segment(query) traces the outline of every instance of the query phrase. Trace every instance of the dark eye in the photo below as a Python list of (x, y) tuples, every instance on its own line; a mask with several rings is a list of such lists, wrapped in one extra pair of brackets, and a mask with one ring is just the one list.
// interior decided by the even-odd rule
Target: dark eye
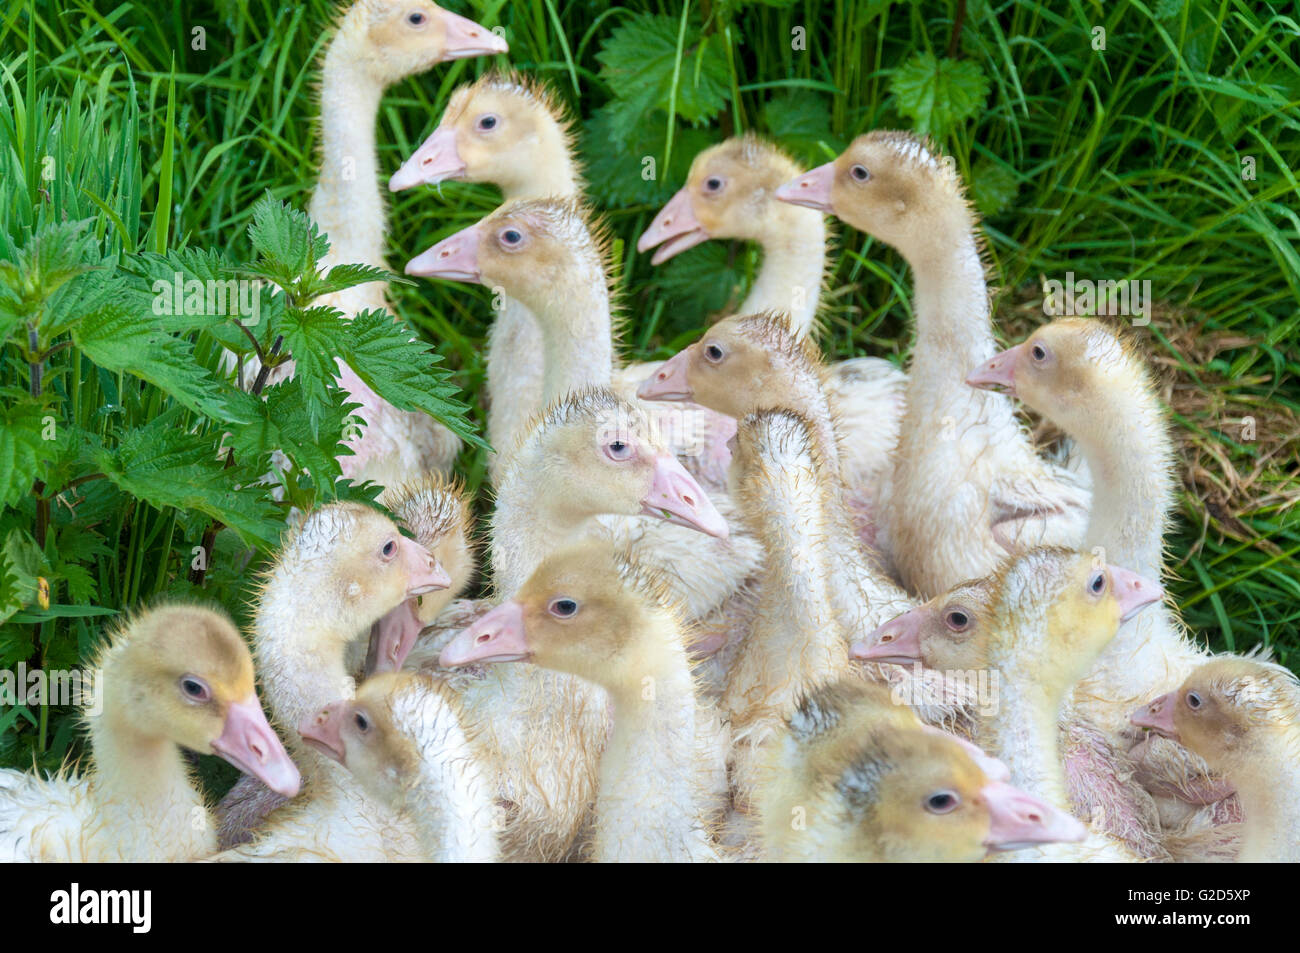
[(710, 192), (718, 192), (723, 188), (724, 182), (720, 177), (712, 176), (706, 180), (705, 185), (706, 190)]
[(705, 346), (704, 351), (707, 360), (713, 363), (719, 363), (724, 358), (725, 354), (724, 350), (716, 343), (710, 343)]
[(850, 168), (850, 174), (852, 178), (859, 182), (866, 182), (871, 178), (870, 173), (864, 165), (856, 164)]
[(1190, 691), (1185, 695), (1187, 706), (1193, 710), (1199, 710), (1203, 705), (1203, 701), (1200, 695), (1194, 691)]
[(572, 618), (577, 612), (579, 607), (577, 602), (570, 598), (563, 597), (553, 600), (548, 607), (548, 611), (554, 616), (558, 618)]
[(502, 244), (508, 247), (518, 247), (523, 241), (523, 234), (518, 230), (514, 228), (506, 228), (500, 234), (500, 239)]
[(1105, 592), (1107, 585), (1107, 577), (1105, 571), (1098, 571), (1091, 576), (1088, 583), (1088, 589), (1094, 595), (1100, 595)]
[(608, 443), (605, 448), (606, 455), (616, 461), (625, 461), (632, 455), (632, 446), (627, 442), (620, 439), (615, 439)]
[(498, 121), (498, 117), (492, 114), (488, 114), (481, 117), (478, 121), (477, 126), (480, 131), (489, 131), (497, 127)]
[(956, 794), (950, 791), (942, 791), (930, 795), (925, 802), (926, 809), (935, 814), (946, 814), (955, 809), (961, 801)]
[(210, 698), (210, 692), (207, 685), (200, 679), (192, 676), (183, 676), (180, 680), (180, 686), (183, 693), (189, 699), (200, 702), (207, 702)]
[(382, 548), (381, 553), (384, 559), (390, 559), (396, 554), (397, 548), (397, 541), (389, 539)]
[(408, 24), (415, 26), (420, 26), (424, 24), (426, 20), (425, 14), (418, 11), (413, 11), (406, 17)]
[(1034, 361), (1040, 363), (1046, 360), (1048, 356), (1048, 351), (1043, 345), (1036, 343), (1031, 347), (1031, 356)]
[(944, 618), (945, 623), (953, 632), (960, 632), (965, 630), (970, 624), (970, 619), (967, 613), (960, 609), (951, 609), (946, 614)]
[(357, 730), (364, 734), (370, 730), (370, 722), (363, 712), (358, 711), (354, 713), (353, 720)]

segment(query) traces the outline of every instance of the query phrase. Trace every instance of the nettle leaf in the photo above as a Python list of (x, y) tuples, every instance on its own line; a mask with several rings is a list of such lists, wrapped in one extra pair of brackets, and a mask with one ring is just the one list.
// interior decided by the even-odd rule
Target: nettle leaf
[(822, 142), (835, 153), (842, 152), (847, 144), (831, 133), (831, 114), (829, 97), (811, 90), (794, 88), (777, 95), (764, 104), (762, 113), (763, 123), (771, 137), (804, 162), (823, 161), (825, 154), (821, 147)]
[(981, 217), (992, 218), (1009, 208), (1018, 194), (1019, 183), (1013, 170), (1004, 164), (996, 162), (984, 157), (977, 161), (972, 170), (972, 198)]
[(328, 251), (330, 243), (306, 213), (276, 200), (268, 193), (254, 206), (253, 220), (248, 229), (250, 241), (259, 258), (258, 265), (249, 270), (265, 277), (286, 289), (290, 288), (299, 277), (316, 271), (316, 264)]
[(186, 407), (205, 416), (236, 422), (244, 422), (233, 417), (233, 408), (224, 397), (224, 388), (195, 362), (189, 342), (166, 332), (147, 317), (141, 317), (121, 304), (108, 305), (85, 317), (73, 331), (73, 339), (91, 361), (109, 371), (129, 373), (159, 387)]
[(143, 282), (132, 289), (131, 299), (154, 317), (159, 328), (183, 334), (195, 330), (211, 330), (217, 326), (243, 319), (255, 324), (260, 322), (263, 295), (255, 281), (240, 276), (240, 268), (216, 251), (185, 249), (161, 255), (151, 253), (139, 256), (129, 263)]
[(615, 130), (622, 124), (617, 114), (630, 111), (628, 104), (615, 100), (595, 111), (583, 127), (582, 150), (592, 195), (606, 206), (625, 206), (665, 203), (674, 192), (673, 183), (684, 182), (695, 154), (712, 144), (713, 136), (707, 129), (676, 128), (670, 168), (666, 170), (659, 167), (666, 146), (667, 114), (658, 110), (635, 124), (631, 137), (620, 137)]
[(634, 108), (620, 117), (616, 130), (621, 134), (631, 134), (637, 120), (635, 114), (645, 115), (656, 109), (668, 111), (672, 103), (673, 79), (677, 70), (676, 115), (689, 122), (698, 123), (713, 119), (727, 104), (729, 77), (725, 52), (718, 37), (703, 38), (698, 24), (689, 21), (686, 29), (680, 65), (677, 69), (677, 51), (680, 22), (678, 17), (643, 13), (625, 19), (604, 43), (596, 58), (601, 65), (600, 75), (609, 85), (617, 97)]
[(35, 541), (24, 529), (12, 529), (6, 537), (0, 559), (12, 580), (14, 596), (23, 607), (35, 603), (39, 577), (50, 575), (50, 568), (40, 548)]
[(348, 325), (339, 309), (323, 306), (301, 309), (287, 309), (280, 321), (278, 330), (284, 339), (284, 347), (296, 362), (295, 379), (299, 380), (307, 403), (307, 423), (314, 440), (318, 437), (322, 409), (328, 399), (327, 392), (333, 386), (337, 371), (336, 356), (343, 356), (347, 346)]
[(142, 428), (131, 431), (116, 450), (101, 450), (97, 457), (98, 468), (119, 488), (159, 508), (173, 507), (184, 512), (198, 511), (220, 521), (236, 531), (246, 543), (274, 546), (283, 524), (264, 487), (248, 486), (236, 489), (233, 481), (240, 475), (234, 468), (227, 470), (217, 452), (217, 444), (211, 435), (189, 433), (180, 428), (180, 408), (169, 409)]
[(241, 464), (248, 466), (269, 457), (272, 452), (280, 450), (300, 468), (310, 472), (314, 482), (326, 496), (332, 496), (335, 482), (342, 474), (336, 456), (352, 452), (342, 446), (346, 420), (351, 409), (358, 405), (345, 402), (347, 397), (340, 389), (332, 387), (326, 391), (326, 405), (316, 407), (321, 419), (319, 433), (313, 434), (308, 424), (310, 408), (300, 378), (296, 377), (267, 389), (264, 401), (259, 401), (260, 417), (252, 423), (235, 429), (232, 434), (234, 451)]
[(361, 264), (350, 263), (337, 265), (331, 268), (328, 273), (305, 279), (299, 287), (298, 292), (304, 300), (311, 300), (356, 286), (373, 282), (393, 282), (413, 285), (412, 281), (383, 269)]
[[(32, 490), (33, 481), (44, 478), (48, 464), (57, 458), (65, 442), (45, 403), (29, 396), (6, 394), (0, 410), (0, 506), (11, 506)], [(45, 439), (53, 435), (54, 439)]]
[[(17, 577), (9, 567), (7, 559), (0, 556), (0, 623), (4, 622), (24, 607), (23, 595), (20, 589)], [(10, 651), (0, 647), (0, 662), (6, 662)]]
[(464, 440), (480, 447), (486, 447), (467, 418), (465, 405), (457, 399), (458, 392), (447, 370), (438, 366), (443, 358), (434, 352), (403, 323), (394, 320), (393, 316), (383, 310), (369, 310), (358, 313), (347, 325), (347, 337), (342, 356), (359, 378), (380, 396), (400, 410), (426, 412)]
[(36, 315), (61, 286), (95, 267), (95, 261), (88, 260), (92, 252), (92, 239), (87, 230), (90, 220), (73, 222), (50, 222), (40, 227), (16, 252), (12, 261), (0, 262), (0, 325), (10, 329), (16, 322)]
[(931, 53), (916, 53), (894, 72), (890, 82), (890, 90), (896, 98), (896, 107), (900, 114), (915, 120), (917, 133), (942, 139), (958, 123), (975, 115), (988, 96), (990, 84), (981, 67), (971, 60), (938, 59)]

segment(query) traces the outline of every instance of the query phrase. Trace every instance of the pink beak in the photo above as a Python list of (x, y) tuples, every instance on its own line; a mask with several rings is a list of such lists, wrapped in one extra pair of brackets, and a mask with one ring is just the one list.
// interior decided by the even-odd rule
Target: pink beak
[(243, 701), (231, 704), (227, 710), (223, 732), (212, 744), (213, 752), (246, 773), (259, 779), (275, 792), (286, 797), (293, 797), (299, 792), (300, 778), (298, 770), (289, 757), (278, 737), (271, 728), (255, 695)]
[(1121, 608), (1121, 622), (1126, 622), (1146, 606), (1161, 600), (1164, 592), (1161, 584), (1131, 571), (1115, 566), (1108, 566), (1107, 569), (1110, 576), (1114, 592)]
[(854, 643), (850, 648), (850, 657), (854, 659), (905, 665), (909, 665), (921, 659), (920, 635), (926, 612), (925, 607), (917, 607), (882, 625), (864, 640)]
[(651, 259), (652, 265), (658, 265), (688, 249), (707, 241), (710, 237), (695, 217), (692, 201), (688, 187), (684, 187), (664, 206), (637, 242), (637, 251), (642, 252), (656, 246), (660, 246)]
[(672, 455), (665, 453), (655, 458), (651, 488), (642, 501), (642, 514), (662, 518), (668, 522), (692, 528), (719, 539), (728, 539), (729, 531), (727, 524), (697, 482)]
[(455, 128), (438, 127), (417, 149), (390, 178), (389, 187), (391, 191), (400, 191), (421, 184), (436, 184), (447, 180), (461, 178), (466, 173), (466, 166), (458, 152)]
[(404, 561), (408, 574), (406, 597), (409, 599), (429, 592), (448, 589), (453, 584), (448, 574), (435, 557), (423, 546), (414, 540), (406, 537), (401, 537), (399, 543), (401, 550), (400, 558)]
[(405, 268), (406, 273), (411, 275), (442, 278), (448, 280), (476, 283), (481, 282), (477, 253), (480, 237), (480, 225), (476, 224), (452, 235), (431, 247), (410, 261)]
[(989, 360), (972, 371), (966, 378), (966, 382), (969, 386), (979, 389), (991, 389), (997, 387), (1005, 387), (1011, 394), (1015, 395), (1014, 369), (1025, 345), (1022, 343), (999, 353)]
[(779, 187), (774, 194), (777, 199), (789, 203), (815, 209), (827, 214), (835, 214), (831, 201), (831, 195), (835, 172), (834, 161), (815, 168), (801, 176)]
[(985, 786), (981, 792), (990, 810), (990, 831), (984, 843), (991, 851), (1009, 851), (1052, 842), (1079, 842), (1087, 836), (1087, 830), (1083, 824), (1066, 813), (1004, 782), (996, 781)]
[(1174, 720), (1174, 693), (1167, 693), (1132, 713), (1129, 720), (1135, 726), (1149, 729), (1175, 741), (1180, 739)]
[(526, 659), (530, 653), (526, 642), (522, 605), (513, 601), (508, 601), (489, 611), (445, 646), (439, 657), (439, 664), (450, 669), (468, 664), (518, 661)]
[(927, 733), (942, 737), (954, 742), (963, 748), (985, 775), (989, 781), (1000, 782), (1010, 781), (1010, 769), (1005, 763), (998, 759), (990, 756), (981, 748), (964, 738), (931, 725), (923, 725), (921, 729)]
[(689, 366), (695, 345), (691, 345), (661, 364), (658, 369), (638, 386), (637, 397), (644, 400), (675, 401), (688, 401), (693, 399), (694, 393), (688, 379)]
[(446, 10), (439, 10), (445, 30), (444, 51), (443, 59), (448, 61), (486, 55), (508, 53), (508, 45), (503, 38), (475, 22)]
[(298, 726), (300, 737), (313, 748), (335, 761), (346, 766), (346, 750), (341, 737), (341, 726), (346, 702), (340, 700), (327, 705), (315, 714), (305, 716)]
[(370, 652), (366, 665), (366, 675), (399, 671), (424, 627), (424, 623), (419, 619), (416, 599), (408, 599), (382, 617), (374, 626), (371, 636)]

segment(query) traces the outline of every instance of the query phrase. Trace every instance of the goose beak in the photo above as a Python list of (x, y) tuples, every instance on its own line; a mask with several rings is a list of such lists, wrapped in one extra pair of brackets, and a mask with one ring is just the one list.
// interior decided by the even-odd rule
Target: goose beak
[(386, 614), (373, 625), (365, 668), (366, 676), (379, 673), (399, 671), (407, 658), (424, 626), (418, 615), (416, 599), (407, 600)]
[(1127, 622), (1143, 608), (1161, 600), (1165, 594), (1161, 584), (1129, 570), (1114, 566), (1107, 566), (1115, 595), (1120, 606), (1121, 622)]
[(409, 599), (429, 592), (448, 589), (452, 584), (452, 580), (433, 554), (415, 540), (401, 536), (399, 543), (401, 550), (401, 558), (408, 574), (406, 596)]
[(242, 771), (260, 780), (272, 790), (286, 797), (294, 797), (299, 791), (300, 775), (278, 737), (269, 725), (256, 696), (254, 695), (243, 701), (230, 704), (227, 710), (223, 732), (212, 744), (213, 752)]
[(452, 235), (423, 252), (407, 264), (405, 272), (410, 275), (473, 283), (482, 283), (477, 254), (480, 236), (479, 228), (477, 224)]
[(1174, 721), (1174, 704), (1173, 693), (1167, 693), (1132, 713), (1129, 720), (1135, 726), (1147, 729), (1175, 741), (1179, 741), (1179, 734)]
[(975, 369), (966, 377), (966, 382), (969, 386), (979, 389), (991, 389), (1004, 386), (1010, 394), (1015, 395), (1014, 368), (1025, 345), (1021, 344), (1000, 352), (988, 361)]
[(458, 154), (456, 129), (439, 127), (417, 149), (390, 178), (389, 185), (390, 190), (396, 192), (421, 184), (435, 184), (451, 179), (458, 179), (466, 173), (466, 165)]
[(508, 52), (508, 45), (504, 39), (478, 23), (445, 10), (438, 11), (445, 29), (444, 52), (443, 60), (448, 61), (486, 55), (501, 54)]
[(727, 523), (695, 480), (673, 456), (667, 453), (656, 456), (650, 490), (642, 502), (641, 514), (662, 518), (668, 522), (692, 528), (719, 539), (726, 539), (729, 534)]
[(958, 744), (972, 759), (989, 780), (993, 782), (1010, 782), (1010, 769), (1004, 762), (987, 754), (982, 748), (959, 736), (931, 725), (923, 725), (922, 729), (925, 733), (942, 737)]
[(1046, 843), (1083, 841), (1088, 831), (1082, 823), (1063, 811), (1027, 794), (1015, 787), (1001, 781), (988, 784), (980, 791), (990, 810), (990, 831), (983, 845), (994, 851), (1009, 851)]
[(345, 705), (345, 701), (339, 700), (327, 705), (315, 714), (305, 716), (298, 726), (299, 735), (305, 743), (331, 759), (346, 767), (346, 751), (341, 736), (341, 728)]
[(835, 214), (832, 204), (831, 195), (835, 172), (834, 161), (815, 168), (801, 176), (779, 187), (774, 194), (776, 198), (787, 203), (811, 208), (827, 214)]
[(510, 601), (498, 606), (484, 615), (445, 646), (439, 657), (439, 664), (449, 669), (473, 663), (487, 663), (525, 660), (530, 654), (526, 641), (522, 607), (518, 602)]
[(652, 265), (658, 265), (688, 249), (709, 240), (710, 236), (695, 217), (692, 201), (688, 188), (684, 187), (664, 206), (638, 241), (637, 250), (642, 253), (655, 246), (659, 246), (651, 260)]
[(901, 615), (879, 627), (865, 639), (850, 646), (850, 658), (860, 660), (903, 665), (909, 665), (921, 660), (920, 634), (924, 617), (923, 609), (919, 607)]
[(688, 401), (693, 399), (694, 393), (688, 379), (688, 374), (693, 344), (661, 364), (653, 374), (641, 383), (637, 391), (638, 398), (645, 400), (672, 401)]

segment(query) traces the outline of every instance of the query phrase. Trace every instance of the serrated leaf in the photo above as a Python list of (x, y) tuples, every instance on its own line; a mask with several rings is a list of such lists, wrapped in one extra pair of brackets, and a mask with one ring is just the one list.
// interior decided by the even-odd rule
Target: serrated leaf
[(615, 132), (620, 123), (615, 114), (631, 110), (627, 104), (616, 100), (595, 111), (584, 126), (582, 149), (592, 195), (605, 206), (628, 206), (640, 204), (657, 204), (667, 201), (675, 189), (674, 183), (685, 181), (692, 160), (697, 153), (713, 143), (713, 134), (706, 129), (676, 128), (670, 169), (658, 168), (666, 147), (667, 113), (656, 112), (636, 124), (632, 137), (621, 137)]
[(150, 315), (141, 315), (121, 305), (114, 304), (105, 306), (84, 318), (73, 331), (73, 339), (91, 361), (107, 370), (128, 373), (158, 386), (186, 407), (205, 416), (236, 423), (243, 422), (232, 416), (234, 412), (224, 397), (224, 388), (196, 363), (189, 342), (158, 327)]
[(485, 446), (466, 417), (466, 407), (457, 398), (458, 392), (446, 370), (438, 366), (442, 360), (404, 324), (394, 320), (392, 315), (380, 310), (369, 310), (358, 313), (347, 325), (347, 334), (342, 356), (359, 378), (381, 397), (402, 411), (424, 411), (466, 441), (479, 446)]
[(383, 269), (356, 263), (348, 263), (333, 266), (327, 274), (310, 277), (303, 281), (298, 290), (304, 299), (311, 300), (356, 286), (373, 282), (394, 282), (406, 284), (414, 284), (410, 280)]
[(15, 400), (6, 399), (0, 410), (0, 506), (11, 506), (31, 490), (34, 480), (43, 477), (47, 464), (56, 458), (62, 445), (55, 427), (55, 440), (43, 439), (48, 432), (45, 420), (49, 409), (33, 398), (25, 397)]
[(5, 540), (2, 556), (4, 564), (14, 582), (16, 596), (23, 607), (35, 601), (38, 584), (38, 578), (49, 573), (50, 569), (43, 554), (33, 538), (25, 530), (15, 529), (10, 532)]
[(74, 562), (58, 562), (54, 568), (55, 574), (63, 579), (68, 584), (68, 597), (72, 603), (85, 603), (94, 601), (97, 591), (97, 587), (91, 574), (87, 568)]
[(159, 508), (173, 507), (185, 512), (198, 511), (219, 520), (237, 532), (248, 543), (273, 546), (283, 528), (275, 507), (266, 495), (265, 488), (252, 486), (235, 489), (236, 471), (226, 469), (217, 455), (217, 445), (211, 436), (185, 432), (180, 427), (179, 407), (165, 412), (143, 427), (130, 432), (116, 450), (101, 450), (97, 456), (98, 467), (117, 487)]
[[(198, 330), (212, 330), (217, 326), (242, 320), (254, 327), (260, 324), (264, 295), (252, 280), (241, 276), (241, 269), (216, 251), (186, 249), (164, 255), (148, 254), (139, 256), (129, 264), (144, 282), (132, 290), (132, 299), (142, 311), (151, 314), (160, 329), (180, 333)], [(245, 346), (249, 342), (240, 334)]]
[(254, 205), (253, 220), (248, 229), (250, 241), (259, 258), (259, 263), (255, 270), (287, 290), (300, 276), (316, 273), (316, 264), (329, 250), (329, 242), (316, 225), (305, 213), (275, 199), (269, 193)]
[(943, 139), (956, 124), (975, 115), (988, 96), (989, 82), (980, 65), (970, 60), (937, 59), (931, 52), (916, 53), (894, 72), (890, 82), (890, 89), (896, 99), (896, 107), (900, 114), (915, 120), (917, 133)]
[(787, 150), (805, 162), (815, 160), (824, 161), (820, 145), (824, 143), (834, 152), (842, 151), (846, 144), (831, 133), (831, 114), (829, 97), (811, 90), (795, 88), (780, 93), (765, 103), (762, 114), (764, 125), (771, 137)]
[(50, 222), (40, 227), (16, 252), (12, 261), (0, 262), (0, 327), (5, 328), (5, 336), (15, 323), (36, 316), (63, 285), (95, 267), (95, 262), (88, 259), (92, 252), (91, 240), (86, 231), (91, 220), (72, 222)]
[(318, 433), (313, 435), (308, 425), (309, 409), (300, 378), (296, 377), (276, 385), (265, 392), (265, 401), (260, 403), (260, 416), (253, 423), (236, 429), (232, 434), (234, 452), (241, 463), (251, 466), (277, 450), (281, 451), (301, 468), (310, 472), (314, 483), (326, 497), (333, 497), (335, 481), (342, 475), (336, 457), (349, 451), (341, 446), (345, 419), (352, 404), (345, 404), (345, 396), (337, 387), (326, 390), (325, 405), (315, 407), (322, 422)]
[(1019, 184), (1014, 172), (1008, 166), (982, 157), (972, 169), (972, 197), (977, 209), (982, 217), (991, 218), (1006, 210), (1014, 201), (1019, 191)]
[(334, 308), (323, 306), (301, 309), (287, 309), (280, 322), (279, 332), (284, 338), (284, 347), (296, 361), (295, 378), (300, 381), (306, 404), (308, 426), (313, 439), (317, 439), (321, 418), (321, 408), (328, 399), (327, 392), (333, 385), (337, 372), (336, 356), (342, 356), (347, 348), (348, 326), (341, 312)]

